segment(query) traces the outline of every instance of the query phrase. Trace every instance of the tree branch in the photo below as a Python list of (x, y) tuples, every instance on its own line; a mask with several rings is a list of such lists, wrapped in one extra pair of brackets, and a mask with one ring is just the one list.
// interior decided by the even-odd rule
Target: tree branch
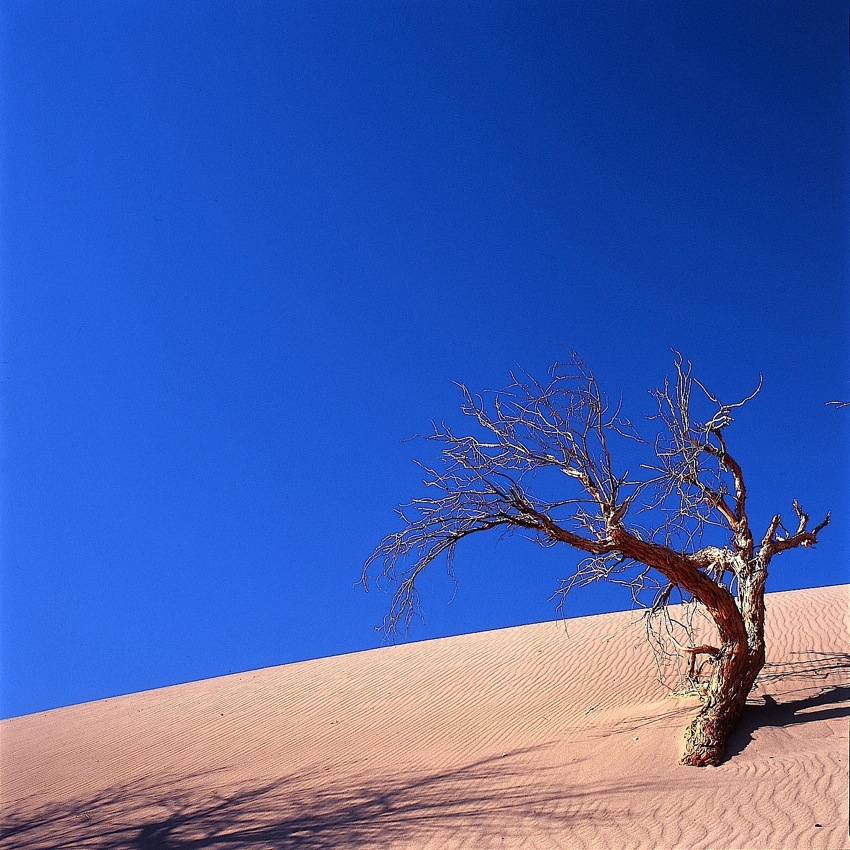
[[(565, 543), (588, 556), (562, 584), (562, 597), (575, 584), (605, 578), (630, 585), (636, 603), (647, 585), (646, 569), (655, 570), (683, 593), (700, 601), (718, 624), (724, 639), (737, 640), (744, 630), (731, 590), (735, 581), (744, 581), (756, 564), (747, 511), (747, 488), (741, 466), (728, 450), (724, 431), (732, 421), (732, 412), (757, 395), (762, 385), (741, 401), (726, 405), (692, 377), (692, 365), (675, 352), (675, 382), (666, 381), (654, 393), (661, 430), (651, 446), (620, 413), (620, 404), (612, 409), (593, 375), (577, 355), (552, 367), (546, 384), (518, 369), (512, 372), (509, 387), (495, 393), (473, 394), (465, 384), (458, 384), (463, 398), (461, 410), (483, 433), (460, 435), (443, 422), (425, 439), (440, 446), (440, 465), (422, 466), (429, 495), (398, 509), (405, 528), (384, 538), (363, 567), (362, 580), (365, 585), (375, 564), (381, 565), (376, 583), (388, 582), (397, 588), (384, 626), (388, 631), (409, 622), (418, 609), (416, 580), (429, 565), (444, 555), (451, 578), (456, 544), (472, 534), (497, 528), (531, 531), (542, 546)], [(829, 518), (809, 532), (808, 518), (794, 502), (799, 521), (796, 533), (784, 535), (779, 515), (773, 518), (757, 552), (763, 573), (772, 555), (793, 547), (813, 545)], [(654, 448), (655, 463), (640, 465), (652, 475), (639, 481), (614, 471), (610, 442), (620, 437)], [(576, 490), (575, 498), (543, 499), (533, 493), (534, 476), (546, 468), (562, 472)], [(642, 511), (660, 516), (660, 524), (641, 529), (627, 522), (627, 515), (640, 496)], [(696, 383), (714, 409), (702, 424), (692, 414), (692, 390)], [(710, 525), (732, 534), (729, 547), (701, 546), (703, 531)], [(614, 576), (639, 566), (638, 574), (622, 580)]]
[(809, 516), (802, 509), (796, 498), (793, 502), (793, 506), (798, 518), (797, 532), (781, 537), (777, 535), (782, 525), (779, 513), (773, 517), (759, 547), (759, 558), (766, 564), (774, 555), (787, 550), (799, 547), (806, 548), (815, 545), (819, 534), (830, 522), (830, 515), (829, 511), (823, 521), (810, 531), (807, 530)]

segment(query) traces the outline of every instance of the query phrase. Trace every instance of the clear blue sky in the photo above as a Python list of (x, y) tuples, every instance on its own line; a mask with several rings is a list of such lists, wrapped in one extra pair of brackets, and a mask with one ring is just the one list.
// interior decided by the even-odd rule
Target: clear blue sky
[[(396, 526), (394, 505), (417, 494), (421, 475), (411, 460), (429, 449), (401, 440), (440, 418), (458, 420), (457, 378), (479, 388), (501, 386), (516, 360), (536, 372), (575, 347), (637, 420), (650, 409), (648, 392), (671, 368), (670, 347), (682, 349), (711, 388), (731, 398), (749, 393), (762, 371), (766, 386), (728, 434), (748, 474), (756, 526), (798, 497), (813, 515), (834, 511), (819, 548), (777, 557), (769, 587), (775, 590), (848, 581), (848, 414), (823, 405), (850, 396), (848, 321), (848, 10), (845, 2), (435, 2), (10, 0), (3, 4), (0, 109), (2, 204), (2, 604), (0, 714), (6, 716), (237, 671), (375, 646), (388, 597), (355, 588), (363, 561), (381, 537)], [(458, 549), (456, 598), (438, 566), (426, 586), (426, 621), (413, 627), (413, 640), (554, 618), (550, 595), (575, 562), (575, 553), (494, 537)], [(624, 606), (623, 598), (602, 586), (573, 595), (570, 613), (592, 613)]]

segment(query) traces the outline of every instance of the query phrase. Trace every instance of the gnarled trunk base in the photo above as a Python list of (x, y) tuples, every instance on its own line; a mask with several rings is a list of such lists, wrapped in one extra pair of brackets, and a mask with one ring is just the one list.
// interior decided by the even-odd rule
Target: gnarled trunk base
[(715, 670), (708, 684), (702, 707), (686, 731), (684, 752), (679, 763), (689, 766), (716, 766), (722, 763), (730, 737), (739, 720), (754, 682), (764, 663), (764, 654), (761, 648), (753, 652), (721, 651)]
[(687, 766), (716, 766), (722, 763), (730, 736), (738, 721), (746, 701), (746, 694), (740, 700), (740, 705), (704, 706), (685, 732), (685, 748), (680, 763)]

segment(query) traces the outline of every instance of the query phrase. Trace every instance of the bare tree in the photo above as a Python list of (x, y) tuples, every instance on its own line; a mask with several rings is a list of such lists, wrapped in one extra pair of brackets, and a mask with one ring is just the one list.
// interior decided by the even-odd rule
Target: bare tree
[[(363, 568), (363, 582), (390, 583), (395, 591), (383, 628), (388, 632), (408, 626), (421, 606), (416, 581), (433, 561), (445, 557), (452, 578), (455, 546), (469, 535), (496, 529), (525, 531), (543, 546), (569, 545), (587, 556), (561, 588), (562, 595), (578, 584), (604, 579), (628, 584), (636, 601), (646, 605), (648, 623), (660, 623), (674, 593), (701, 609), (715, 626), (715, 642), (688, 646), (675, 642), (688, 661), (687, 676), (703, 704), (686, 732), (683, 765), (717, 765), (765, 658), (765, 588), (770, 560), (782, 551), (815, 545), (830, 516), (810, 530), (808, 516), (794, 499), (795, 527), (788, 531), (777, 513), (757, 543), (747, 513), (747, 490), (742, 468), (728, 450), (725, 433), (734, 411), (754, 397), (762, 384), (747, 398), (732, 404), (723, 403), (692, 377), (692, 365), (675, 353), (676, 377), (655, 390), (657, 437), (648, 443), (604, 396), (594, 375), (575, 354), (570, 362), (554, 364), (545, 385), (524, 372), (511, 373), (512, 382), (505, 390), (474, 396), (463, 384), (462, 412), (477, 423), (481, 437), (457, 434), (443, 422), (426, 438), (441, 446), (441, 465), (437, 469), (422, 465), (431, 494), (398, 509), (405, 527), (383, 539)], [(614, 469), (611, 447), (625, 440), (635, 441), (648, 455), (638, 477)], [(711, 414), (704, 423), (691, 418), (694, 386)], [(559, 473), (568, 478), (567, 498), (553, 499), (541, 494), (563, 481)]]

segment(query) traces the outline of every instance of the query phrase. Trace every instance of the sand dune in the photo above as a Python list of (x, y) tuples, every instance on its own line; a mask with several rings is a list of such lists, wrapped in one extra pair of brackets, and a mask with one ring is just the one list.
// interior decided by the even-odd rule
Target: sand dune
[(140, 848), (457, 848), (849, 848), (847, 803), (850, 642), (848, 638), (848, 586), (771, 594), (768, 598), (768, 660), (725, 763), (717, 768), (685, 768), (677, 765), (682, 731), (698, 705), (694, 698), (671, 698), (656, 678), (654, 663), (634, 614), (622, 613), (548, 623), (388, 648), (251, 672), (51, 711), (0, 722), (2, 848)]

